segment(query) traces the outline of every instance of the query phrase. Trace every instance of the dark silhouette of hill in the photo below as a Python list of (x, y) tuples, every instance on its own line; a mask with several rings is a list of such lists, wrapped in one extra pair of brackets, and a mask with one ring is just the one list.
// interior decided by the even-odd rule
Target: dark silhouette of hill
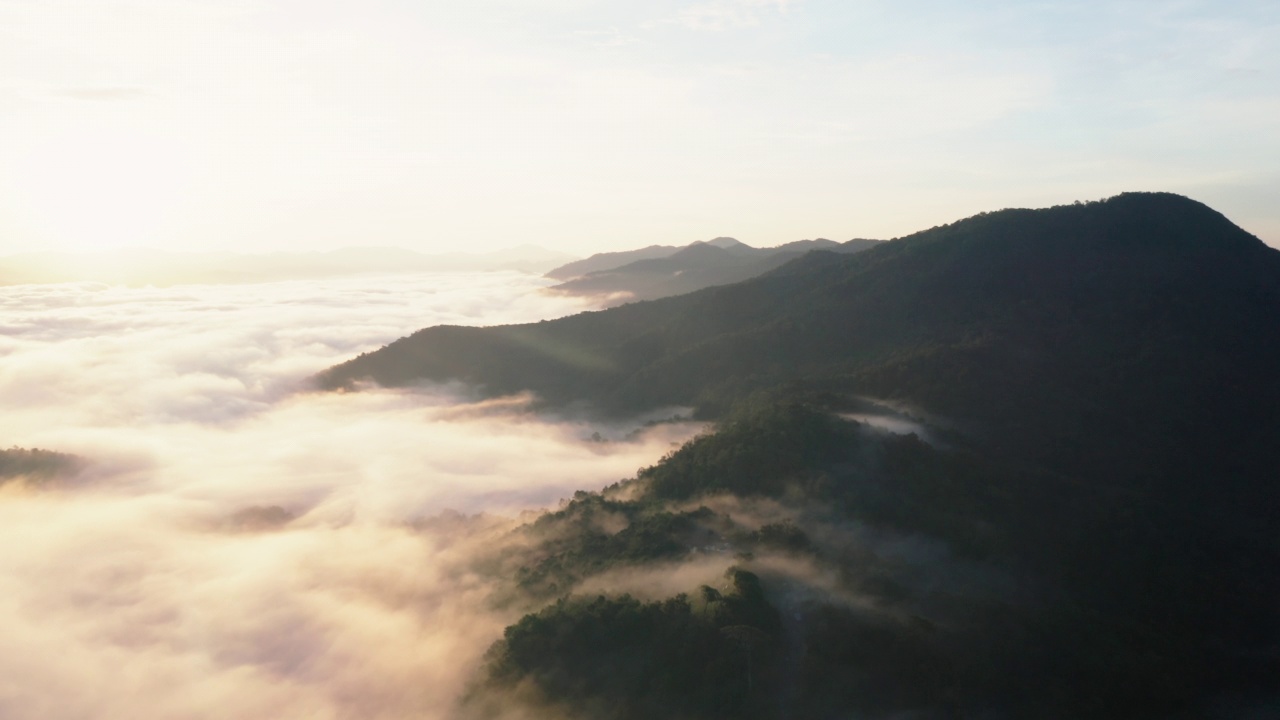
[(691, 245), (703, 244), (726, 249), (753, 249), (752, 247), (732, 237), (725, 236), (721, 236), (708, 241), (697, 241)]
[(653, 299), (687, 293), (707, 287), (742, 281), (774, 269), (799, 256), (801, 251), (763, 254), (735, 248), (724, 248), (709, 244), (695, 244), (666, 257), (636, 261), (615, 269), (597, 271), (556, 285), (553, 290), (575, 295), (611, 297), (613, 303)]
[(772, 248), (755, 248), (728, 236), (707, 241), (698, 241), (682, 248), (655, 246), (625, 253), (605, 253), (557, 268), (546, 276), (565, 281), (551, 289), (564, 293), (605, 298), (606, 305), (653, 299), (692, 292), (703, 288), (740, 282), (777, 268), (811, 250), (820, 249), (842, 252), (856, 252), (874, 246), (877, 241), (853, 240), (843, 244), (824, 239), (794, 241)]
[[(528, 704), (571, 718), (641, 718), (665, 706), (689, 718), (971, 717), (1106, 718), (1265, 717), (1280, 693), (1274, 539), (1247, 541), (1194, 520), (1206, 506), (1182, 507), (1154, 493), (1130, 492), (1117, 514), (1113, 486), (1014, 467), (964, 449), (932, 447), (914, 435), (895, 435), (839, 418), (813, 403), (759, 392), (735, 404), (713, 434), (701, 436), (629, 480), (596, 493), (577, 492), (572, 500), (525, 527), (516, 552), (505, 550), (492, 571), (515, 582), (516, 596), (551, 602), (514, 625), (496, 642), (469, 698), (477, 717), (492, 717), (491, 708)], [(629, 597), (569, 596), (592, 576), (678, 570), (683, 563), (705, 563), (709, 552), (736, 556), (735, 583), (690, 588), (660, 602), (639, 603)], [(733, 593), (746, 571), (754, 588), (750, 606), (722, 607), (722, 592)], [(787, 519), (770, 521), (752, 510), (763, 503)], [(750, 648), (723, 643), (726, 629), (730, 638), (754, 638)]]
[(495, 395), (533, 389), (550, 405), (586, 401), (605, 412), (626, 413), (667, 405), (696, 405), (706, 415), (750, 389), (797, 383), (815, 389), (897, 400), (946, 418), (973, 443), (1031, 465), (1142, 484), (1187, 467), (1216, 467), (1224, 483), (1260, 462), (1280, 459), (1274, 439), (1280, 395), (1280, 254), (1202, 204), (1169, 194), (1126, 194), (1098, 203), (990, 213), (929, 230), (850, 256), (815, 251), (755, 280), (536, 324), (487, 328), (431, 327), (320, 374), (321, 387), (340, 388), (364, 378), (395, 387), (425, 380), (463, 380)]
[[(614, 415), (682, 403), (719, 422), (717, 431), (674, 452), (616, 495), (581, 494), (548, 520), (543, 553), (511, 573), (531, 594), (560, 592), (601, 569), (693, 556), (698, 538), (713, 537), (745, 553), (786, 552), (839, 576), (856, 578), (881, 561), (838, 539), (871, 527), (895, 537), (928, 538), (1009, 578), (1013, 589), (988, 594), (957, 578), (958, 561), (927, 567), (927, 582), (902, 575), (900, 559), (854, 584), (874, 613), (836, 602), (794, 603), (819, 591), (761, 573), (764, 596), (787, 622), (761, 631), (761, 689), (720, 684), (726, 702), (754, 696), (760, 717), (1233, 717), (1274, 707), (1280, 698), (1280, 488), (1280, 254), (1203, 204), (1171, 194), (1129, 193), (1096, 203), (987, 213), (888, 242), (854, 255), (812, 251), (747, 282), (540, 323), (490, 328), (432, 327), (320, 375), (323, 387), (344, 388), (366, 379), (393, 386), (431, 380), (462, 379), (493, 395), (533, 389), (549, 406), (581, 402)], [(695, 598), (678, 596), (663, 606), (617, 601), (550, 606), (495, 646), (490, 689), (541, 687), (538, 702), (589, 709), (585, 716), (627, 718), (625, 699), (643, 693), (651, 676), (693, 717), (720, 717), (720, 710), (700, 710), (708, 688), (660, 674), (679, 643), (638, 645), (638, 670), (596, 690), (572, 680), (627, 651), (613, 644), (576, 644), (574, 629), (622, 627), (707, 629)], [(836, 421), (833, 414), (869, 396), (930, 418), (934, 446), (911, 436), (888, 437)], [(801, 518), (793, 525), (750, 526), (695, 504), (728, 497), (745, 503), (766, 497)], [(744, 677), (746, 650), (727, 644), (688, 671), (708, 677)], [(628, 517), (628, 530), (602, 537), (587, 510)]]
[(902, 401), (950, 419), (971, 436), (1036, 464), (1093, 469), (1126, 476), (1158, 472), (1156, 464), (1184, 462), (1189, 456), (1228, 457), (1238, 448), (1268, 446), (1280, 395), (1273, 368), (1280, 367), (1280, 254), (1202, 204), (1175, 195), (1136, 193), (1088, 204), (988, 213), (889, 242), (852, 256), (814, 251), (762, 276), (737, 284), (540, 323), (490, 328), (434, 327), (328, 370), (318, 378), (322, 387), (338, 389), (363, 378), (394, 387), (425, 380), (463, 380), (496, 395), (531, 389), (552, 405), (586, 400), (605, 412), (624, 413), (665, 405), (698, 405), (706, 414), (746, 389), (793, 383)]

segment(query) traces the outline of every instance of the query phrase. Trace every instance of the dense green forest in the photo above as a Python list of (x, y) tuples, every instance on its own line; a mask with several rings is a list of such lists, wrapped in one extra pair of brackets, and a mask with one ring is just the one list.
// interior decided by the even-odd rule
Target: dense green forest
[[(1112, 491), (987, 462), (964, 449), (938, 449), (912, 435), (896, 435), (837, 417), (815, 403), (769, 394), (754, 396), (729, 412), (715, 433), (699, 437), (628, 481), (596, 493), (580, 492), (563, 507), (521, 528), (523, 552), (507, 553), (489, 571), (512, 581), (506, 601), (541, 608), (510, 628), (494, 648), (466, 706), (481, 718), (512, 702), (554, 709), (558, 716), (592, 718), (836, 717), (852, 711), (866, 717), (1127, 717), (1202, 717), (1218, 698), (1249, 697), (1276, 689), (1274, 577), (1259, 572), (1280, 567), (1280, 556), (1260, 548), (1214, 547), (1220, 540), (1175, 523), (1177, 509), (1136, 505), (1118, 522), (1104, 499)], [(641, 568), (675, 568), (717, 557), (760, 584), (751, 622), (732, 612), (707, 614), (704, 603), (740, 592), (734, 579), (643, 602), (632, 597), (574, 594), (591, 577)], [(738, 624), (755, 640), (757, 670), (751, 687), (744, 685), (744, 651), (714, 632)], [(762, 519), (757, 503), (767, 503), (774, 517)]]
[(1273, 445), (1269, 432), (1280, 398), (1271, 370), (1280, 365), (1280, 254), (1200, 203), (1172, 195), (1134, 193), (1095, 203), (985, 214), (902, 238), (853, 255), (813, 252), (759, 279), (542, 323), (487, 328), (431, 327), (320, 374), (320, 386), (339, 389), (365, 378), (392, 387), (428, 380), (463, 380), (497, 396), (532, 389), (550, 406), (585, 400), (602, 412), (624, 414), (666, 405), (694, 405), (709, 418), (752, 389), (798, 383), (814, 388), (905, 401), (983, 435), (990, 451), (1017, 454), (1028, 462), (1127, 477), (1204, 460), (1251, 456)]
[(776, 609), (766, 600), (758, 576), (735, 567), (725, 572), (727, 586), (723, 592), (705, 584), (692, 595), (683, 593), (659, 602), (642, 602), (628, 595), (563, 598), (507, 628), (503, 639), (489, 651), (484, 680), (465, 701), (472, 713), (499, 714), (511, 703), (548, 707), (571, 716), (632, 718), (679, 717), (750, 718), (774, 716), (769, 710), (778, 670), (782, 626)]
[[(611, 257), (620, 259), (634, 256), (626, 253), (603, 254), (553, 270), (548, 276), (562, 276), (565, 280), (551, 290), (576, 295), (606, 297), (609, 304), (666, 297), (745, 280), (777, 268), (814, 249), (821, 249), (844, 253), (858, 252), (878, 245), (877, 241), (856, 239), (841, 243), (823, 239), (798, 241), (773, 248), (753, 248), (730, 238), (718, 238), (704, 243), (696, 243), (661, 256), (640, 258), (617, 266), (605, 266)], [(582, 274), (563, 277), (575, 267), (586, 269), (594, 266), (601, 268)]]
[[(363, 378), (393, 386), (457, 378), (495, 395), (533, 389), (547, 406), (588, 403), (597, 413), (619, 415), (669, 405), (691, 405), (717, 429), (602, 493), (582, 493), (521, 530), (525, 551), (492, 560), (491, 571), (511, 580), (500, 601), (531, 610), (494, 647), (466, 707), (491, 717), (494, 697), (572, 717), (1095, 717), (1150, 718), (1239, 717), (1280, 708), (1280, 491), (1280, 254), (1200, 203), (1171, 194), (1129, 193), (1102, 202), (984, 214), (847, 255), (816, 251), (748, 282), (536, 324), (487, 328), (432, 327), (321, 374), (321, 387), (344, 388)], [(760, 589), (746, 600), (757, 620), (703, 612), (710, 598), (745, 597), (732, 578), (651, 598), (582, 592), (629, 571), (674, 572), (718, 560)], [(869, 401), (906, 409), (929, 429), (925, 435), (893, 434), (847, 420)], [(698, 653), (681, 644), (685, 636), (705, 638)], [(749, 648), (759, 669), (743, 681)]]

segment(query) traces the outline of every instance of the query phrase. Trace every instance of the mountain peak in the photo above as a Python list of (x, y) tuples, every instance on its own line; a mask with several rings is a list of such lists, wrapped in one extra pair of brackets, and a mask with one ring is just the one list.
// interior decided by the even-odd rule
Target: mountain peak
[(747, 248), (752, 247), (732, 237), (722, 236), (708, 241), (698, 242), (693, 244), (703, 244), (726, 249)]
[(1177, 194), (1166, 192), (1127, 192), (1099, 201), (1099, 205), (1127, 223), (1158, 222), (1173, 240), (1202, 243), (1207, 239), (1239, 243), (1240, 247), (1265, 245), (1258, 238), (1241, 230), (1221, 213), (1198, 201)]
[(1222, 214), (1198, 201), (1171, 192), (1125, 192), (1105, 199), (1056, 206), (1043, 210), (1011, 210), (986, 213), (952, 224), (957, 225), (969, 222), (983, 222), (988, 218), (1010, 214), (1023, 216), (1026, 220), (1054, 218), (1061, 224), (1069, 224), (1088, 229), (1083, 239), (1101, 242), (1112, 248), (1160, 247), (1166, 250), (1176, 248), (1200, 250), (1211, 248), (1245, 250), (1265, 246), (1260, 240), (1236, 226)]
[[(720, 417), (720, 434), (696, 440), (639, 475), (649, 502), (720, 496), (794, 504), (796, 517), (818, 524), (847, 507), (865, 527), (935, 540), (989, 579), (965, 583), (949, 608), (931, 579), (928, 604), (891, 579), (894, 597), (907, 599), (916, 624), (835, 622), (825, 608), (794, 617), (801, 640), (833, 637), (829, 675), (803, 670), (800, 683), (825, 678), (843, 700), (850, 678), (910, 650), (908, 671), (885, 671), (885, 678), (920, 677), (920, 689), (902, 697), (940, 690), (937, 717), (962, 708), (988, 708), (1006, 687), (1012, 704), (999, 716), (1105, 716), (1155, 718), (1194, 716), (1216, 698), (1275, 693), (1278, 562), (1274, 528), (1280, 447), (1274, 440), (1280, 396), (1280, 250), (1273, 250), (1200, 203), (1167, 193), (1130, 193), (1095, 202), (987, 213), (876, 245), (859, 254), (813, 251), (775, 272), (732, 285), (529, 325), (428, 329), (323, 373), (320, 386), (340, 389), (367, 377), (389, 387), (455, 379), (495, 395), (534, 391), (544, 403), (629, 415), (660, 407), (694, 406), (700, 417)], [(851, 410), (854, 397), (940, 419), (936, 448), (920, 435), (883, 440), (838, 426), (827, 410)], [(556, 639), (600, 623), (594, 610), (521, 624)], [(614, 642), (567, 674), (555, 662), (536, 665), (577, 680), (628, 647)], [(1030, 672), (1056, 683), (1044, 709), (1023, 705)], [(962, 658), (956, 649), (975, 645), (955, 632), (973, 625), (980, 646), (999, 636), (998, 651)], [(934, 668), (971, 668), (980, 672), (939, 686)], [(544, 644), (520, 650), (520, 657), (561, 658), (561, 646)], [(684, 252), (699, 256), (746, 255), (702, 242)], [(892, 636), (887, 652), (845, 650)], [(1087, 695), (1078, 711), (1060, 712), (1059, 699)], [(955, 692), (974, 687), (971, 705), (955, 704)], [(849, 714), (797, 709), (796, 716)], [(691, 613), (679, 602), (680, 633)], [(815, 540), (794, 527), (786, 537)]]

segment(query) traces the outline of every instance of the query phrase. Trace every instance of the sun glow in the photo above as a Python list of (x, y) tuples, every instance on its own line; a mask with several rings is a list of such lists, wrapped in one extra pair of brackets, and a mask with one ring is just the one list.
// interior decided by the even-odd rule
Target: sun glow
[(163, 135), (126, 127), (79, 126), (48, 134), (31, 144), (18, 166), (18, 191), (22, 208), (31, 226), (45, 239), (51, 249), (88, 251), (163, 243), (176, 225), (191, 195), (192, 165), (186, 148)]

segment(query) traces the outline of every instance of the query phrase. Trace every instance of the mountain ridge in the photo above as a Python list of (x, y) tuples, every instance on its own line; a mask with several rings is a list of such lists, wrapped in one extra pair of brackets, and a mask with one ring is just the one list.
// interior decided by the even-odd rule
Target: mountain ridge
[(727, 236), (707, 241), (696, 241), (684, 247), (655, 246), (628, 253), (605, 253), (552, 270), (547, 276), (563, 281), (551, 288), (553, 292), (604, 299), (605, 306), (684, 294), (707, 287), (730, 284), (758, 276), (783, 265), (808, 251), (822, 249), (840, 252), (857, 252), (874, 246), (876, 241), (856, 240), (840, 243), (825, 239), (795, 241), (768, 248), (755, 248)]
[[(367, 377), (391, 386), (458, 378), (489, 394), (536, 390), (545, 405), (625, 414), (660, 405), (689, 404), (716, 426), (619, 486), (583, 493), (531, 524), (517, 554), (496, 565), (525, 597), (544, 603), (495, 641), (469, 702), (527, 702), (572, 717), (638, 718), (670, 706), (692, 717), (899, 717), (1233, 717), (1231, 708), (1275, 709), (1280, 667), (1280, 542), (1273, 529), (1280, 512), (1280, 375), (1280, 254), (1203, 204), (1165, 193), (1129, 193), (1098, 202), (980, 214), (847, 255), (818, 249), (746, 282), (529, 325), (429, 328), (319, 375), (321, 387), (354, 389)], [(731, 588), (704, 586), (653, 603), (622, 596), (564, 597), (600, 573), (705, 559), (708, 545), (732, 549)], [(846, 420), (867, 413), (867, 397), (917, 409), (927, 420), (919, 434), (895, 434)], [(623, 531), (601, 533), (599, 517), (626, 518)], [(674, 639), (703, 636), (700, 653)], [(934, 555), (901, 550), (923, 545), (939, 548)]]
[(1242, 497), (1266, 496), (1257, 468), (1280, 460), (1268, 433), (1279, 423), (1280, 385), (1273, 370), (1280, 365), (1280, 254), (1203, 205), (1177, 196), (1135, 193), (1085, 205), (990, 213), (938, 227), (852, 255), (815, 251), (767, 274), (741, 283), (534, 324), (488, 328), (431, 327), (317, 375), (319, 388), (349, 388), (362, 377), (389, 386), (458, 379), (494, 396), (532, 390), (548, 405), (583, 404), (609, 414), (629, 414), (661, 406), (692, 405), (708, 418), (753, 389), (792, 386), (844, 397), (866, 396), (896, 401), (948, 419), (984, 451), (1022, 464), (1129, 486), (1160, 484), (1168, 473), (1183, 475), (1191, 468), (1219, 469), (1238, 458), (1235, 486)]
[[(1052, 228), (1063, 220), (1054, 213), (1084, 213), (1127, 203), (1125, 195), (1103, 203), (1038, 211), (1011, 210), (985, 214), (915, 234), (845, 258), (826, 252), (811, 253), (756, 279), (673, 298), (538, 324), (473, 331), (460, 328), (439, 333), (509, 335), (515, 350), (532, 348), (539, 343), (526, 335), (543, 333), (583, 360), (611, 342), (629, 341), (627, 357), (598, 355), (586, 364), (615, 369), (613, 393), (634, 396), (656, 368), (643, 368), (638, 358), (669, 366), (681, 355), (706, 355), (705, 341), (728, 330), (734, 343), (758, 342), (804, 331), (809, 357), (796, 350), (785, 353), (795, 365), (812, 365), (834, 351), (847, 356), (856, 341), (858, 355), (872, 353), (895, 321), (902, 330), (893, 340), (900, 345), (928, 325), (938, 328), (952, 345), (966, 332), (957, 322), (972, 326), (995, 314), (1007, 315), (1003, 322), (1036, 323), (1070, 318), (1071, 307), (1049, 308), (1061, 298), (1086, 309), (1090, 287), (1123, 292), (1126, 271), (1156, 289), (1173, 281), (1186, 282), (1173, 257), (1151, 264), (1151, 256), (1106, 250), (1107, 256), (1082, 254), (1074, 241), (1041, 242), (1031, 254), (1025, 241), (1019, 245), (1001, 236), (1006, 220), (1037, 225), (1042, 212)], [(1215, 229), (1234, 237), (1235, 251), (1257, 256), (1235, 264), (1232, 272), (1250, 280), (1247, 284), (1258, 297), (1274, 303), (1274, 291), (1268, 286), (1280, 254), (1215, 214), (1225, 225)], [(319, 377), (330, 388), (362, 372), (395, 385), (410, 381), (416, 371), (406, 366), (382, 378), (375, 359), (345, 363)], [(862, 317), (820, 316), (816, 303), (870, 303)], [(367, 357), (385, 358), (411, 343), (422, 343), (428, 328)], [(689, 390), (678, 394), (652, 398), (654, 403), (693, 401)], [(1079, 240), (1100, 250), (1097, 228), (1085, 228)], [(1220, 261), (1208, 256), (1190, 262), (1197, 272), (1206, 272)], [(887, 268), (905, 263), (916, 267), (891, 278), (877, 277)], [(1240, 295), (1232, 277), (1210, 289)], [(499, 382), (491, 389), (499, 393), (540, 387), (517, 387)], [(417, 377), (442, 379), (428, 364)], [(552, 402), (587, 399), (552, 395), (546, 398)], [(642, 399), (622, 397), (621, 405), (639, 403)], [(457, 379), (485, 382), (476, 375)], [(876, 287), (891, 280), (900, 287)], [(926, 285), (932, 294), (921, 296)], [(894, 317), (882, 315), (892, 308)]]

